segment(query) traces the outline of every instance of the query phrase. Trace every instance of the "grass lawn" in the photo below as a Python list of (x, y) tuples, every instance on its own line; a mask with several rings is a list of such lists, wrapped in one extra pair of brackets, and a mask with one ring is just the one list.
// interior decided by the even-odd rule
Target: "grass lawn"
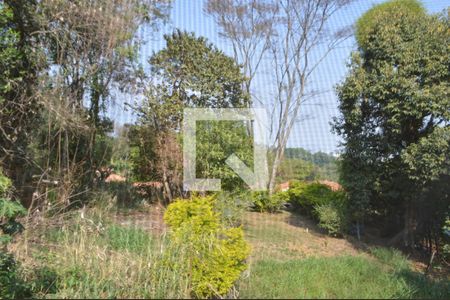
[(407, 268), (403, 269), (392, 269), (376, 260), (360, 256), (352, 257), (346, 256), (339, 257), (313, 258), (286, 261), (262, 260), (252, 266), (249, 278), (242, 280), (240, 287), (240, 297), (245, 298), (381, 298), (448, 298), (450, 294), (450, 283), (432, 282), (423, 277), (423, 275), (413, 272)]
[(249, 213), (246, 220), (246, 230), (249, 241), (253, 244), (253, 249), (250, 266), (246, 277), (240, 281), (239, 288), (241, 298), (402, 298), (450, 298), (450, 281), (432, 281), (420, 273), (411, 270), (411, 263), (399, 251), (383, 248), (373, 248), (368, 253), (357, 249), (346, 240), (328, 237), (319, 231), (315, 225), (304, 217), (294, 214), (284, 212), (276, 215)]

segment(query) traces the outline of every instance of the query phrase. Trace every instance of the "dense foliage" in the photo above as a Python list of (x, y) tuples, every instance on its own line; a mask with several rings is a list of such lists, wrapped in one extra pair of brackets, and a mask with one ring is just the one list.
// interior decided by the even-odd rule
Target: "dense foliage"
[(277, 181), (282, 182), (292, 180), (323, 180), (321, 179), (331, 180), (336, 182), (339, 180), (338, 169), (338, 159), (332, 155), (321, 152), (313, 153), (302, 148), (287, 148), (285, 151), (285, 158), (281, 163), (279, 168)]
[(310, 183), (297, 181), (294, 181), (287, 192), (289, 200), (293, 207), (301, 213), (309, 215), (319, 223), (319, 227), (324, 228), (330, 235), (338, 235), (344, 233), (348, 230), (348, 206), (346, 193), (343, 191), (333, 191), (326, 185), (315, 182)]
[[(8, 0), (0, 2), (0, 58), (2, 62), (0, 85), (0, 164), (17, 188), (14, 192), (20, 197), (23, 204), (39, 206), (46, 201), (52, 206), (66, 206), (85, 199), (94, 182), (96, 169), (109, 163), (111, 156), (113, 122), (107, 114), (108, 104), (114, 100), (113, 90), (124, 92), (136, 91), (138, 87), (137, 80), (142, 72), (137, 63), (138, 52), (141, 42), (135, 34), (138, 27), (144, 24), (153, 26), (166, 17), (169, 1), (116, 1), (113, 6), (109, 1), (49, 1)], [(33, 202), (32, 193), (39, 196), (39, 203)], [(52, 189), (51, 195), (45, 191), (49, 182)]]
[(40, 57), (41, 51), (37, 46), (39, 40), (31, 34), (38, 29), (35, 12), (36, 8), (36, 1), (1, 1), (0, 6), (0, 59), (2, 67), (0, 69), (0, 154), (1, 167), (12, 180), (16, 184), (25, 180), (29, 180), (28, 157), (28, 151), (27, 147), (30, 143), (29, 134), (38, 116), (39, 106), (37, 89), (38, 85), (37, 74), (45, 64)]
[(18, 202), (14, 201), (9, 198), (11, 183), (10, 179), (3, 175), (0, 168), (0, 228), (2, 232), (0, 236), (0, 246), (2, 246), (11, 240), (11, 237), (23, 230), (23, 226), (17, 221), (17, 218), (25, 215), (26, 211), (24, 207)]
[[(286, 147), (305, 102), (319, 94), (309, 88), (313, 73), (329, 52), (348, 36), (346, 29), (332, 34), (328, 19), (352, 0), (209, 0), (204, 7), (221, 28), (221, 34), (232, 42), (233, 59), (203, 37), (177, 29), (164, 37), (165, 45), (147, 58), (139, 48), (167, 17), (171, 0), (0, 0), (0, 298), (225, 298), (264, 296), (283, 297), (446, 297), (450, 288), (447, 282), (432, 281), (410, 269), (406, 259), (396, 251), (375, 250), (363, 257), (303, 258), (310, 253), (329, 256), (348, 247), (346, 254), (354, 255), (362, 244), (324, 236), (342, 237), (355, 232), (360, 239), (362, 229), (388, 244), (408, 246), (409, 250), (426, 249), (429, 261), (426, 276), (430, 275), (437, 260), (448, 266), (450, 249), (450, 105), (449, 10), (439, 15), (428, 15), (418, 0), (392, 0), (373, 7), (355, 23), (358, 48), (352, 55), (347, 76), (338, 89), (340, 116), (334, 120), (334, 129), (343, 139), (341, 156)], [(225, 162), (233, 153), (252, 170), (254, 164), (252, 122), (200, 121), (196, 123), (196, 177), (221, 179), (223, 192), (196, 194), (183, 188), (183, 109), (188, 108), (250, 108), (258, 98), (251, 84), (259, 66), (267, 58), (273, 61), (270, 86), (277, 92), (264, 106), (272, 109), (270, 129), (274, 143), (268, 152), (271, 172), (267, 191), (249, 191), (244, 181)], [(133, 111), (132, 123), (124, 124), (112, 114), (125, 108)], [(123, 102), (131, 94), (136, 103)], [(248, 239), (254, 247), (251, 259)], [(242, 294), (235, 290), (243, 283)]]
[(191, 277), (193, 295), (199, 298), (219, 297), (227, 294), (246, 266), (245, 261), (250, 251), (250, 247), (244, 239), (242, 228), (238, 227), (226, 228), (220, 221), (220, 214), (214, 210), (215, 197), (211, 196), (205, 197), (194, 196), (187, 200), (180, 199), (169, 205), (164, 215), (164, 219), (171, 229), (172, 239), (186, 247), (189, 251), (189, 273)]
[(274, 213), (280, 211), (284, 204), (288, 202), (289, 196), (287, 192), (277, 192), (271, 195), (266, 191), (258, 191), (249, 193), (249, 197), (252, 199), (253, 207), (256, 211)]
[(19, 265), (11, 254), (7, 250), (7, 244), (12, 241), (13, 236), (22, 231), (23, 227), (15, 218), (25, 215), (26, 211), (20, 203), (11, 200), (8, 196), (11, 183), (10, 179), (4, 176), (0, 170), (0, 227), (1, 231), (0, 236), (0, 298), (14, 298), (31, 297), (31, 292), (30, 288), (22, 278), (19, 268)]
[(359, 19), (356, 26), (359, 51), (353, 53), (348, 76), (338, 88), (341, 116), (335, 123), (336, 130), (344, 139), (341, 169), (341, 181), (349, 195), (353, 219), (361, 221), (368, 220), (368, 216), (376, 217), (378, 224), (384, 224), (384, 234), (401, 236), (403, 245), (409, 247), (421, 244), (427, 247), (429, 251), (436, 246), (439, 250), (439, 242), (433, 246), (434, 241), (440, 240), (442, 226), (447, 213), (450, 191), (449, 184), (450, 123), (449, 72), (450, 60), (448, 55), (449, 25), (448, 15), (428, 16), (418, 1), (399, 1), (391, 1), (373, 8)]
[(346, 203), (342, 203), (338, 201), (334, 202), (328, 203), (327, 204), (315, 205), (314, 212), (319, 222), (319, 227), (327, 231), (331, 236), (337, 236), (347, 232), (349, 228)]
[(327, 204), (331, 202), (337, 201), (341, 201), (341, 202), (345, 200), (345, 193), (341, 191), (333, 191), (327, 186), (323, 184), (316, 182), (311, 183), (298, 181), (293, 181), (290, 188), (288, 192), (290, 197), (290, 200), (294, 206), (302, 211), (307, 214), (314, 214), (314, 207), (320, 205)]
[[(139, 106), (140, 118), (139, 127), (135, 127), (136, 147), (137, 155), (133, 155), (135, 171), (139, 171), (141, 177), (156, 177), (159, 181), (166, 182), (172, 193), (179, 195), (181, 167), (181, 137), (179, 136), (184, 108), (240, 108), (249, 106), (249, 97), (242, 89), (244, 78), (236, 62), (203, 38), (179, 30), (170, 35), (165, 35), (166, 47), (153, 55), (149, 60), (152, 72), (152, 82), (147, 85), (145, 103)], [(252, 140), (244, 123), (224, 121), (220, 122), (205, 122), (197, 123), (197, 162), (196, 169), (198, 178), (222, 178), (224, 190), (232, 190), (243, 186), (242, 180), (225, 164), (225, 160), (234, 152), (248, 165), (252, 166)]]

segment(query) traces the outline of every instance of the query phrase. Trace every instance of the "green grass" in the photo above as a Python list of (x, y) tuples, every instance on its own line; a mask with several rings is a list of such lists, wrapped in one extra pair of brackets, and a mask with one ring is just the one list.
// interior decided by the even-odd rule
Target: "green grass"
[(32, 262), (28, 267), (29, 278), (28, 282), (32, 284), (35, 297), (46, 298), (185, 298), (190, 296), (190, 287), (188, 273), (185, 269), (187, 260), (185, 256), (185, 248), (173, 246), (170, 241), (163, 236), (152, 234), (140, 228), (121, 226), (106, 219), (102, 221), (91, 221), (99, 219), (89, 214), (84, 219), (76, 216), (68, 220), (67, 225), (47, 229), (41, 236), (42, 240), (37, 244), (30, 245)]
[(410, 267), (408, 259), (398, 250), (394, 249), (379, 247), (375, 247), (370, 249), (370, 253), (381, 262), (397, 271), (399, 271), (407, 269)]
[(154, 238), (146, 231), (142, 229), (134, 227), (125, 227), (117, 225), (111, 225), (106, 229), (106, 233), (104, 237), (106, 241), (112, 250), (124, 250), (136, 253), (143, 253), (151, 249), (152, 250), (155, 248), (156, 242)]
[[(22, 257), (30, 258), (29, 273), (35, 297), (52, 298), (190, 298), (191, 283), (186, 263), (189, 259), (186, 247), (177, 248), (162, 236), (139, 228), (117, 225), (103, 210), (90, 209), (84, 218), (75, 213), (62, 224), (30, 232), (29, 236), (39, 236), (40, 241), (22, 249)], [(411, 270), (410, 261), (399, 251), (383, 248), (373, 248), (366, 254), (349, 254), (349, 248), (339, 248), (340, 240), (306, 232), (303, 227), (289, 225), (285, 215), (252, 214), (253, 219), (245, 226), (247, 238), (253, 243), (253, 254), (247, 277), (240, 280), (237, 287), (239, 298), (450, 298), (450, 283), (434, 281)], [(324, 257), (329, 251), (340, 252), (344, 256)]]
[(240, 287), (240, 297), (245, 298), (448, 298), (450, 294), (450, 283), (433, 282), (412, 271), (398, 260), (404, 260), (395, 254), (390, 256), (395, 268), (390, 266), (379, 260), (360, 256), (347, 256), (324, 258), (311, 258), (281, 262), (270, 260), (259, 261), (251, 268), (249, 278), (242, 280)]
[[(142, 253), (154, 248), (156, 245), (156, 239), (149, 232), (137, 227), (132, 227), (122, 226), (115, 224), (106, 224), (96, 237), (95, 244), (106, 246), (109, 250), (123, 251), (127, 251), (135, 253)], [(60, 228), (48, 228), (44, 234), (45, 240), (56, 244), (64, 242), (72, 239), (84, 229), (77, 223), (61, 230)]]

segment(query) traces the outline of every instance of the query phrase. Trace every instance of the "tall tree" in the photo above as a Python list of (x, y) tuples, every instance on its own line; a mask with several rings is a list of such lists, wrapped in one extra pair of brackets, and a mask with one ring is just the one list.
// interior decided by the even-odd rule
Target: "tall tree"
[[(244, 73), (247, 77), (245, 84), (246, 91), (251, 95), (251, 84), (257, 72), (261, 62), (266, 56), (272, 60), (276, 79), (277, 94), (275, 104), (271, 107), (272, 127), (276, 132), (274, 136), (274, 159), (268, 188), (270, 193), (274, 191), (276, 177), (291, 130), (298, 117), (301, 104), (308, 95), (307, 84), (311, 74), (330, 51), (344, 38), (349, 35), (341, 31), (330, 34), (327, 25), (329, 18), (338, 10), (350, 2), (350, 0), (295, 0), (277, 1), (255, 0), (208, 0), (205, 11), (214, 17), (221, 30), (221, 34), (232, 43), (235, 59), (242, 64)], [(317, 60), (311, 59), (311, 53), (323, 46), (326, 48)]]
[(336, 120), (335, 128), (344, 138), (345, 151), (342, 156), (342, 181), (350, 196), (357, 219), (362, 220), (372, 208), (384, 214), (385, 218), (393, 220), (393, 227), (400, 231), (405, 246), (412, 247), (418, 242), (414, 233), (420, 232), (436, 232), (436, 227), (440, 232), (449, 202), (450, 191), (448, 187), (449, 163), (450, 98), (448, 97), (450, 60), (448, 54), (448, 43), (450, 39), (448, 16), (428, 16), (421, 4), (414, 0), (396, 0), (374, 7), (357, 21), (357, 39), (360, 50), (352, 54), (350, 73), (338, 90), (342, 116)]
[[(166, 189), (166, 194), (170, 197), (172, 189), (179, 189), (175, 183), (181, 183), (179, 178), (170, 179), (167, 173), (171, 170), (170, 166), (181, 166), (176, 161), (180, 159), (179, 152), (180, 147), (176, 142), (176, 136), (180, 129), (184, 108), (206, 107), (219, 108), (244, 107), (248, 105), (249, 97), (242, 88), (244, 77), (240, 72), (240, 68), (231, 57), (227, 56), (202, 37), (198, 38), (191, 34), (177, 30), (173, 34), (165, 36), (167, 46), (152, 56), (149, 61), (151, 65), (151, 77), (153, 82), (149, 82), (144, 103), (137, 108), (141, 116), (140, 123), (145, 126), (150, 126), (157, 137), (156, 152), (161, 153), (152, 159), (168, 167), (156, 170)], [(251, 145), (251, 139), (243, 137), (239, 125), (226, 123), (219, 124), (200, 124), (198, 127), (200, 139), (204, 141), (197, 151), (199, 157), (197, 170), (204, 176), (211, 176), (229, 174), (222, 169), (227, 167), (223, 165), (216, 168), (211, 168), (212, 164), (218, 165), (228, 157), (234, 150)], [(171, 139), (172, 151), (165, 148), (168, 143), (167, 139)], [(231, 153), (224, 153), (224, 149), (231, 151)], [(221, 134), (222, 140), (216, 136)], [(214, 144), (219, 147), (214, 148)]]
[(235, 60), (242, 65), (244, 74), (247, 78), (244, 82), (244, 89), (250, 96), (252, 82), (257, 72), (266, 52), (269, 48), (270, 44), (270, 38), (274, 33), (274, 19), (277, 9), (276, 4), (271, 1), (263, 0), (207, 0), (205, 10), (209, 14), (214, 17), (217, 24), (221, 30), (220, 34), (231, 42)]
[(284, 155), (285, 148), (293, 127), (297, 121), (303, 103), (314, 96), (314, 92), (308, 87), (309, 81), (313, 73), (329, 53), (341, 42), (349, 36), (349, 32), (346, 28), (332, 29), (328, 26), (329, 19), (340, 9), (348, 4), (351, 0), (284, 0), (277, 2), (278, 8), (274, 21), (276, 25), (276, 34), (271, 37), (270, 53), (273, 64), (276, 87), (276, 97), (272, 110), (272, 125), (275, 133), (273, 137), (274, 141), (274, 159), (270, 176), (269, 187), (269, 194), (274, 191), (275, 183), (278, 170)]
[[(49, 130), (46, 140), (50, 157), (46, 168), (63, 183), (67, 183), (70, 189), (80, 186), (84, 191), (92, 181), (94, 170), (98, 165), (107, 162), (95, 159), (104, 157), (95, 153), (100, 148), (96, 147), (97, 139), (112, 131), (113, 123), (107, 116), (107, 104), (114, 100), (112, 90), (128, 90), (136, 85), (135, 79), (140, 71), (137, 61), (141, 41), (136, 36), (137, 29), (141, 26), (148, 26), (156, 23), (163, 14), (167, 1), (141, 1), (137, 0), (101, 1), (78, 0), (74, 1), (45, 1), (40, 3), (45, 21), (44, 32), (49, 50), (49, 62), (53, 68), (49, 73), (47, 82), (53, 88), (47, 91), (44, 104), (47, 114), (45, 122)], [(64, 194), (72, 193), (63, 189)]]

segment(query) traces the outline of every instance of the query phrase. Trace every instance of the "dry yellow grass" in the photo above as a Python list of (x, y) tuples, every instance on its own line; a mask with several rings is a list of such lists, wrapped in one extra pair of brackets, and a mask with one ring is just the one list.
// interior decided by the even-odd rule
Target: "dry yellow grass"
[(263, 259), (277, 259), (281, 260), (316, 256), (326, 257), (344, 255), (355, 255), (361, 252), (353, 245), (348, 241), (344, 239), (330, 237), (321, 231), (314, 222), (303, 216), (293, 213), (285, 211), (277, 214), (267, 214), (263, 213), (249, 212), (245, 215), (244, 226), (247, 238), (253, 247), (252, 258), (256, 260)]

